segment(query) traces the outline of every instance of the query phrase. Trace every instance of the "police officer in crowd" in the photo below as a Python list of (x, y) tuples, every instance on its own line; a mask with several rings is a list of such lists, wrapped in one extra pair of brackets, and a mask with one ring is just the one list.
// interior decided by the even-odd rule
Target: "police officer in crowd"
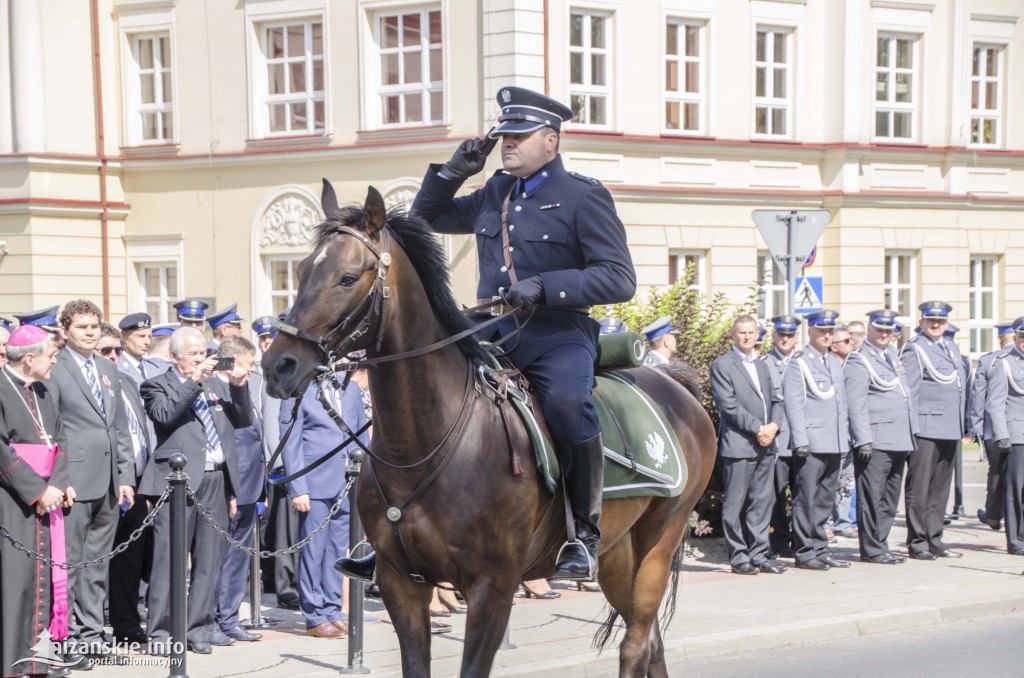
[[(775, 441), (777, 453), (773, 477), (774, 500), (771, 513), (769, 542), (771, 551), (776, 555), (791, 558), (794, 554), (792, 543), (787, 491), (791, 492), (792, 482), (792, 451), (790, 447), (790, 434), (784, 407), (778, 409), (778, 419), (772, 420), (779, 425), (779, 432)], [(782, 376), (789, 361), (796, 349), (798, 329), (802, 321), (798, 316), (786, 314), (773, 317), (771, 321), (773, 328), (772, 339), (773, 349), (761, 359), (769, 368), (775, 396), (781, 403), (783, 399), (782, 388)]]
[(120, 371), (129, 377), (139, 386), (148, 376), (145, 371), (146, 367), (142, 362), (149, 349), (152, 331), (151, 325), (152, 319), (148, 313), (134, 313), (125, 316), (118, 324), (121, 344), (123, 348), (118, 365)]
[(795, 484), (792, 502), (792, 526), (796, 567), (822, 571), (834, 567), (849, 567), (849, 563), (835, 559), (829, 552), (824, 525), (833, 509), (841, 456), (849, 452), (849, 428), (844, 378), (840, 362), (829, 350), (837, 323), (838, 312), (828, 309), (807, 315), (809, 343), (790, 359), (783, 376), (783, 397), (786, 416), (790, 427), (794, 461), (793, 473)]
[(208, 350), (215, 352), (222, 341), (229, 337), (241, 335), (243, 318), (237, 313), (237, 304), (232, 304), (208, 316), (207, 321), (211, 329), (212, 337), (208, 342)]
[(1015, 334), (1012, 322), (1005, 322), (994, 325), (1000, 348), (996, 351), (986, 353), (979, 358), (974, 377), (972, 381), (968, 420), (969, 431), (982, 446), (988, 463), (985, 507), (978, 509), (977, 515), (979, 520), (995, 530), (1000, 529), (1003, 510), (1003, 488), (1001, 470), (1001, 456), (996, 449), (991, 419), (986, 408), (988, 381), (989, 372), (997, 356), (1013, 349)]
[(778, 433), (782, 407), (774, 389), (768, 365), (760, 360), (753, 349), (760, 329), (751, 315), (739, 315), (732, 325), (733, 348), (712, 363), (710, 375), (712, 396), (719, 411), (720, 424), (718, 454), (722, 462), (724, 489), (722, 524), (732, 571), (743, 576), (761, 573), (783, 574), (787, 568), (769, 558), (768, 527), (774, 493), (775, 438)]
[(147, 355), (141, 361), (147, 380), (170, 370), (172, 365), (169, 349), (169, 340), (174, 331), (182, 326), (179, 322), (157, 325), (152, 328)]
[(1008, 552), (1014, 555), (1024, 555), (1024, 316), (1013, 321), (1014, 337), (1013, 349), (998, 353), (988, 374), (988, 383), (986, 401), (986, 414), (991, 420), (992, 434), (1002, 467), (1003, 491), (1004, 500), (1003, 511)]
[(641, 330), (641, 334), (645, 335), (649, 343), (649, 350), (644, 363), (652, 366), (668, 365), (677, 348), (677, 342), (674, 334), (671, 316), (666, 315), (659, 318)]
[(32, 311), (19, 313), (15, 313), (14, 316), (22, 325), (33, 325), (41, 328), (50, 333), (52, 338), (57, 345), (59, 350), (63, 348), (67, 340), (60, 330), (60, 326), (57, 320), (57, 316), (59, 311), (60, 306), (52, 306), (43, 309)]
[(951, 306), (943, 301), (927, 301), (919, 305), (921, 313), (921, 333), (909, 340), (901, 352), (911, 396), (917, 407), (917, 449), (909, 458), (906, 486), (907, 540), (910, 557), (923, 560), (934, 560), (939, 557), (959, 557), (963, 555), (948, 548), (943, 541), (943, 525), (956, 453), (963, 434), (968, 376), (959, 350), (953, 341), (943, 336), (947, 328)]
[(905, 462), (914, 449), (917, 420), (915, 403), (911, 397), (905, 371), (899, 359), (886, 349), (891, 340), (896, 314), (892, 309), (870, 311), (865, 343), (848, 358), (844, 370), (849, 408), (849, 418), (854, 456), (857, 496), (858, 535), (861, 561), (877, 564), (900, 564), (907, 560), (890, 552), (887, 541), (897, 510)]
[(182, 327), (192, 327), (203, 332), (206, 322), (206, 310), (210, 307), (207, 302), (197, 299), (185, 299), (174, 304), (177, 314), (178, 321)]

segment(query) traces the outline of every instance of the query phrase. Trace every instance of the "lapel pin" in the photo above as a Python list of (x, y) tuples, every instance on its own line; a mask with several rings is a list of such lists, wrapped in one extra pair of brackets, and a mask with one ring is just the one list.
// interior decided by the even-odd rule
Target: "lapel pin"
[(542, 210), (546, 210), (558, 208), (560, 207), (560, 203), (550, 203), (552, 204), (547, 204), (540, 207), (539, 209)]

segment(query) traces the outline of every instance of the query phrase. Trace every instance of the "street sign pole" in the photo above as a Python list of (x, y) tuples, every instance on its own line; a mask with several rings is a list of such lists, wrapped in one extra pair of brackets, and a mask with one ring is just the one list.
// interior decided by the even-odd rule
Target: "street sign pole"
[(796, 257), (793, 252), (793, 241), (796, 215), (796, 211), (791, 211), (787, 219), (787, 260), (786, 264), (787, 270), (787, 301), (786, 314), (792, 314), (795, 307), (794, 302), (795, 291), (794, 284), (797, 274)]
[(818, 210), (753, 210), (752, 217), (764, 240), (775, 262), (779, 263), (787, 279), (786, 312), (793, 313), (795, 308), (795, 284), (801, 268), (801, 264), (805, 261), (832, 217), (831, 211), (826, 209)]

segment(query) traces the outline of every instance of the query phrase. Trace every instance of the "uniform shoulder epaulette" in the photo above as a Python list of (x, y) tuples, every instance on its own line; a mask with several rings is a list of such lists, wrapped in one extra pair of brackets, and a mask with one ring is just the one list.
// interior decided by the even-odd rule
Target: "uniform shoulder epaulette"
[(804, 352), (802, 349), (796, 351), (792, 354), (791, 359), (795, 358), (799, 358), (806, 354)]
[(596, 179), (578, 173), (573, 171), (569, 171), (568, 175), (578, 180), (582, 181), (591, 185), (600, 185), (600, 182)]
[(994, 360), (1002, 360), (1006, 358), (1011, 355), (1011, 352), (996, 352), (996, 354), (994, 358)]
[(496, 177), (500, 176), (509, 175), (509, 174), (505, 169), (501, 168), (498, 168), (491, 177)]
[(917, 334), (909, 339), (905, 344), (916, 343), (921, 339), (922, 334)]

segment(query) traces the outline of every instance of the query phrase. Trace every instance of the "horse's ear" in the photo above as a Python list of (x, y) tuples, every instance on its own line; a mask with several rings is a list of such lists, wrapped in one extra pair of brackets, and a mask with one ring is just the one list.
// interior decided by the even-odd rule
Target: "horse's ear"
[(368, 235), (373, 236), (383, 228), (386, 218), (386, 209), (383, 197), (373, 186), (370, 186), (363, 209), (364, 217), (364, 230)]
[(340, 210), (335, 192), (329, 181), (325, 178), (322, 179), (323, 184), (321, 200), (321, 205), (325, 215), (329, 219), (337, 218), (340, 214)]

